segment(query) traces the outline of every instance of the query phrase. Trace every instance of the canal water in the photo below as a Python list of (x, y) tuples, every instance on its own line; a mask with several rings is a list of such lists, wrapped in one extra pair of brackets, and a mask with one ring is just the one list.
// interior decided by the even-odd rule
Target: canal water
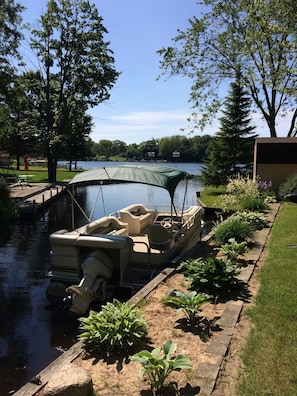
[[(59, 229), (71, 229), (71, 209), (70, 196), (66, 194), (51, 206), (45, 214), (37, 220), (21, 219), (8, 238), (0, 242), (0, 396), (5, 396), (11, 394), (25, 384), (62, 353), (77, 341), (77, 323), (61, 311), (54, 311), (49, 306), (45, 292), (49, 282), (46, 275), (50, 268), (50, 256), (49, 235)], [(120, 208), (136, 202), (156, 205), (168, 203), (168, 193), (158, 188), (130, 184), (122, 185), (104, 186), (103, 195), (99, 197), (98, 204), (93, 214), (93, 219), (113, 212)], [(91, 211), (95, 192), (93, 187), (79, 190), (80, 203)], [(196, 180), (189, 180), (187, 205), (196, 205), (196, 192), (201, 189), (201, 185)], [(173, 164), (177, 167), (193, 174), (198, 174), (201, 164)], [(177, 206), (181, 206), (183, 199), (184, 183), (180, 182), (176, 192), (176, 200)], [(87, 168), (113, 165), (113, 163), (93, 163), (78, 163), (78, 167)], [(83, 217), (77, 217), (76, 226), (82, 225)]]

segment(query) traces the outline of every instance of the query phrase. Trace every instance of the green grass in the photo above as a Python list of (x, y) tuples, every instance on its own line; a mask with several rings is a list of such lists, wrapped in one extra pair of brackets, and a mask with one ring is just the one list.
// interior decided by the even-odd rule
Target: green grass
[[(29, 176), (32, 175), (28, 180), (33, 183), (40, 183), (38, 182), (46, 183), (48, 180), (48, 175), (47, 168), (37, 167), (30, 167), (28, 172), (23, 170), (15, 171), (15, 173), (19, 176), (25, 176), (28, 174)], [(70, 171), (66, 169), (62, 168), (58, 168), (57, 173), (57, 182), (68, 181), (70, 181), (79, 171)]]
[(216, 206), (216, 202), (219, 196), (226, 193), (226, 186), (215, 187), (211, 186), (206, 186), (208, 187), (204, 187), (201, 193), (200, 199), (206, 206), (210, 207), (214, 207)]
[[(297, 395), (297, 372), (296, 368), (297, 356), (297, 304), (296, 300), (297, 278), (297, 248), (289, 248), (290, 245), (297, 245), (296, 221), (297, 217), (297, 205), (293, 203), (284, 203), (271, 231), (271, 238), (265, 248), (268, 254), (259, 276), (260, 288), (253, 308), (249, 308), (246, 312), (250, 317), (252, 324), (245, 348), (242, 353), (244, 368), (240, 371), (241, 377), (236, 394), (238, 396), (290, 396)], [(218, 188), (210, 187), (204, 188), (200, 198), (204, 204), (210, 207), (214, 206), (219, 195), (226, 193), (223, 186)]]
[(293, 203), (285, 203), (282, 208), (272, 229), (271, 239), (267, 245), (268, 256), (260, 272), (260, 289), (256, 299), (255, 307), (247, 310), (252, 322), (252, 329), (249, 335), (247, 343), (242, 355), (245, 367), (242, 373), (242, 379), (237, 392), (238, 396), (248, 396), (252, 395), (263, 396), (275, 395), (290, 396), (297, 394), (297, 373), (296, 369), (297, 355), (297, 308), (296, 297), (297, 275), (297, 249), (288, 247), (297, 243), (296, 225), (297, 213), (297, 205)]

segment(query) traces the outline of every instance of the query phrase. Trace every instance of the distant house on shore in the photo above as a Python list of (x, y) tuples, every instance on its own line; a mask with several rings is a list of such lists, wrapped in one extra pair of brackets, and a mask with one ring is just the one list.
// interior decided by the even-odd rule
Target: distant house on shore
[(297, 138), (291, 137), (286, 138), (256, 138), (254, 152), (253, 179), (259, 178), (263, 181), (271, 181), (273, 190), (278, 190), (280, 184), (284, 182), (292, 174), (297, 172)]

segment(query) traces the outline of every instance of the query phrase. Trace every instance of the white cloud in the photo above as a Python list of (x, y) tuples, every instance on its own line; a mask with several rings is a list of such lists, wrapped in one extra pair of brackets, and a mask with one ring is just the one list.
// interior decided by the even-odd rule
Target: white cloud
[(178, 121), (182, 123), (186, 121), (190, 114), (189, 110), (172, 110), (168, 111), (163, 111), (159, 112), (155, 111), (145, 112), (144, 111), (140, 112), (132, 112), (124, 115), (120, 115), (110, 116), (110, 120), (120, 121), (132, 123), (136, 124), (149, 123), (155, 124), (156, 123), (163, 122)]
[[(128, 144), (133, 143), (139, 143), (153, 138), (158, 139), (169, 136), (180, 134), (187, 134), (191, 125), (187, 120), (191, 112), (187, 109), (175, 109), (168, 111), (141, 111), (129, 112), (125, 114), (110, 115), (103, 119), (94, 118), (95, 126), (91, 138), (96, 142), (102, 139), (115, 140), (121, 140)], [(256, 127), (256, 133), (261, 137), (269, 137), (270, 135), (267, 125), (260, 113), (251, 113), (252, 122)], [(288, 132), (292, 114), (283, 117), (279, 117), (277, 125), (277, 132), (279, 137), (286, 137)], [(218, 119), (215, 119), (212, 124), (205, 129), (204, 133), (214, 135), (219, 129), (220, 123)]]
[(121, 115), (112, 115), (102, 120), (94, 119), (95, 123), (94, 131), (90, 138), (96, 142), (102, 139), (115, 140), (120, 140), (128, 143), (139, 143), (154, 138), (158, 139), (159, 138), (172, 135), (181, 134), (181, 128), (186, 128), (188, 124), (189, 110), (182, 110), (163, 111), (159, 112), (155, 111), (147, 112), (142, 111), (138, 112), (132, 112)]

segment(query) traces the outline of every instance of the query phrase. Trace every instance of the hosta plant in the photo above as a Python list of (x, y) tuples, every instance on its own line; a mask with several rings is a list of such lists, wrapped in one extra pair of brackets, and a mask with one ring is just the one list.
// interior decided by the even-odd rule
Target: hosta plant
[(139, 342), (147, 333), (147, 326), (142, 314), (135, 306), (128, 303), (124, 303), (114, 299), (112, 303), (110, 302), (103, 306), (100, 312), (91, 311), (88, 317), (84, 318), (80, 318), (80, 329), (82, 332), (79, 337), (80, 339), (84, 341), (86, 348), (92, 351), (97, 350), (104, 349), (109, 352), (123, 350), (127, 351), (135, 344)]
[(180, 371), (184, 369), (190, 370), (192, 366), (190, 359), (183, 355), (174, 355), (177, 348), (177, 345), (170, 340), (167, 340), (161, 347), (153, 349), (150, 353), (148, 350), (143, 350), (131, 356), (131, 361), (140, 363), (142, 367), (139, 373), (141, 377), (147, 377), (151, 387), (155, 395), (162, 395), (166, 387), (171, 387), (177, 390), (177, 382), (166, 382), (170, 374), (174, 371)]
[(201, 311), (201, 306), (206, 303), (210, 301), (212, 297), (208, 294), (201, 292), (197, 293), (196, 291), (187, 292), (175, 291), (170, 295), (163, 299), (163, 303), (166, 305), (172, 305), (176, 307), (178, 312), (183, 311), (189, 323), (193, 326)]
[(233, 263), (229, 260), (226, 260), (210, 257), (205, 259), (200, 258), (188, 260), (181, 264), (180, 268), (185, 276), (189, 281), (191, 290), (199, 290), (205, 292), (210, 292), (217, 295), (219, 294), (219, 290), (230, 286), (236, 282), (236, 275), (240, 274), (240, 269), (238, 263)]
[(231, 217), (239, 219), (242, 221), (244, 221), (250, 224), (254, 229), (259, 230), (263, 228), (268, 227), (268, 220), (264, 213), (249, 211), (245, 211), (241, 212), (237, 212)]
[(243, 255), (247, 252), (248, 248), (247, 247), (247, 242), (244, 241), (239, 243), (234, 239), (236, 238), (229, 238), (228, 243), (224, 244), (219, 248), (216, 249), (220, 251), (221, 255), (222, 254), (229, 260), (234, 263), (236, 263), (238, 259), (238, 256)]

